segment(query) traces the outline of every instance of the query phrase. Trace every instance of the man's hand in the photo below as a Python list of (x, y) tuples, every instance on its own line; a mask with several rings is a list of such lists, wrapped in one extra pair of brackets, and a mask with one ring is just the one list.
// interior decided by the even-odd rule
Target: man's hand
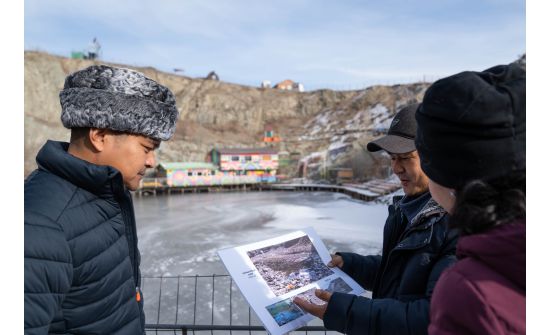
[(343, 258), (341, 256), (337, 255), (331, 255), (332, 258), (327, 265), (330, 267), (335, 267), (342, 268), (344, 264)]
[[(321, 305), (314, 304), (307, 301), (299, 297), (295, 297), (293, 302), (305, 311), (321, 319), (323, 319), (325, 313), (327, 308), (327, 304), (325, 303)], [(317, 289), (314, 294), (320, 299), (327, 302), (331, 299), (332, 293), (323, 290)]]

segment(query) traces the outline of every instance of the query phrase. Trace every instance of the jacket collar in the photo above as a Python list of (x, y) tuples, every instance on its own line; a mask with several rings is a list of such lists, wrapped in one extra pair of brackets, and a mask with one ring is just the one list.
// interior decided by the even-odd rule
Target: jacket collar
[[(412, 220), (409, 226), (412, 227), (420, 223), (427, 226), (432, 225), (437, 220), (424, 220), (427, 218), (432, 216), (436, 216), (440, 217), (446, 214), (444, 209), (431, 197), (428, 201), (416, 216)], [(401, 210), (400, 207), (401, 202), (405, 196), (399, 195), (401, 196), (394, 196), (392, 200), (393, 200), (393, 205)], [(419, 226), (420, 229), (423, 226)]]
[(394, 205), (398, 205), (400, 202), (404, 197), (404, 195), (396, 195), (398, 196), (393, 196), (392, 200), (392, 204)]
[(436, 220), (424, 220), (427, 218), (432, 216), (436, 216), (441, 217), (446, 213), (444, 209), (432, 198), (430, 199), (425, 205), (419, 213), (415, 216), (411, 222), (411, 226), (414, 226), (421, 222), (423, 222), (429, 225), (434, 223)]
[(97, 195), (107, 196), (112, 195), (120, 195), (124, 194), (124, 186), (121, 173), (111, 166), (102, 166), (91, 163), (76, 157), (67, 152), (69, 145), (68, 143), (48, 140), (46, 144), (41, 148), (36, 157), (36, 161), (40, 169), (47, 171), (64, 179), (79, 187)]
[[(403, 240), (397, 245), (395, 249), (418, 249), (430, 243), (431, 241), (434, 229), (433, 228), (434, 224), (441, 221), (446, 212), (431, 198), (428, 202), (407, 227), (405, 231)], [(408, 234), (413, 231), (420, 232), (417, 234)]]

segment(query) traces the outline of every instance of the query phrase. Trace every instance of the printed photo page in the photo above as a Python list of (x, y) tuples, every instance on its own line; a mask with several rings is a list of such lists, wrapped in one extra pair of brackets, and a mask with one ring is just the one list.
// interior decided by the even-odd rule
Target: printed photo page
[(250, 305), (271, 335), (277, 335), (284, 334), (306, 325), (314, 317), (302, 310), (291, 301), (296, 296), (300, 296), (315, 304), (325, 303), (315, 296), (314, 290), (319, 288), (332, 292), (340, 292), (358, 295), (364, 292), (363, 288), (341, 270), (337, 268), (329, 268), (326, 264), (332, 259), (326, 247), (312, 227), (281, 236), (262, 241), (218, 251), (219, 256), (233, 279)]

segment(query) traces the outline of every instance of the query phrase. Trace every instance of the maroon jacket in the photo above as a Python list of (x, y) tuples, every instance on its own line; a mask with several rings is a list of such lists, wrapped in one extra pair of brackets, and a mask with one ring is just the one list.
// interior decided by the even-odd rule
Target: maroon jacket
[(443, 273), (437, 283), (431, 300), (429, 334), (433, 335), (460, 334), (525, 334), (526, 313), (525, 296), (526, 270), (526, 235), (525, 220), (496, 227), (484, 233), (460, 237), (457, 246), (458, 262)]

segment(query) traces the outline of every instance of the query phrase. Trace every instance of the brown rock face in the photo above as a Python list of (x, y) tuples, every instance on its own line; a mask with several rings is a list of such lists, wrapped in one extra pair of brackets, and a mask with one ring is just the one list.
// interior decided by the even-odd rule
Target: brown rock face
[[(332, 166), (353, 167), (355, 177), (367, 178), (379, 174), (379, 160), (376, 155), (366, 154), (362, 148), (366, 143), (379, 135), (378, 128), (383, 128), (393, 116), (398, 108), (408, 103), (420, 101), (429, 83), (388, 86), (375, 86), (355, 91), (343, 91), (321, 90), (309, 92), (295, 92), (244, 86), (213, 80), (197, 79), (161, 72), (151, 68), (138, 68), (126, 65), (112, 64), (117, 66), (134, 68), (171, 89), (175, 95), (180, 116), (174, 138), (162, 144), (157, 157), (157, 161), (203, 161), (208, 151), (215, 147), (254, 147), (268, 145), (262, 142), (264, 127), (269, 124), (282, 141), (272, 144), (278, 149), (303, 159), (313, 153), (323, 153), (323, 164), (318, 166), (312, 165), (310, 176), (320, 177), (327, 168)], [(65, 77), (72, 72), (101, 62), (97, 61), (69, 59), (38, 52), (25, 52), (25, 177), (36, 167), (35, 155), (47, 139), (68, 141), (70, 132), (61, 125), (60, 116), (59, 92), (63, 86)], [(280, 169), (282, 173), (292, 176), (298, 175), (299, 160), (290, 160), (289, 165)]]

